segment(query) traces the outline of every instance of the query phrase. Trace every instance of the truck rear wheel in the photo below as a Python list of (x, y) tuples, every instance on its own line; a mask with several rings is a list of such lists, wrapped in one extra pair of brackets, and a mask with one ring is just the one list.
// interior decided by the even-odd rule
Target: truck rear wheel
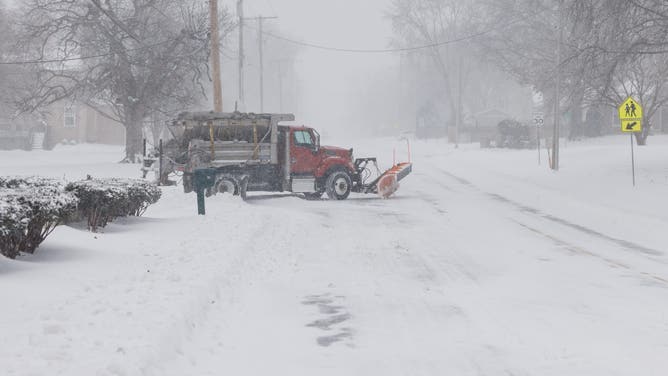
[(333, 200), (345, 200), (349, 195), (351, 191), (352, 185), (352, 180), (350, 176), (347, 172), (343, 171), (335, 171), (327, 177), (326, 186), (326, 191), (329, 198)]
[(218, 194), (219, 193), (227, 193), (235, 195), (239, 195), (239, 188), (235, 180), (226, 176), (218, 181), (216, 186)]

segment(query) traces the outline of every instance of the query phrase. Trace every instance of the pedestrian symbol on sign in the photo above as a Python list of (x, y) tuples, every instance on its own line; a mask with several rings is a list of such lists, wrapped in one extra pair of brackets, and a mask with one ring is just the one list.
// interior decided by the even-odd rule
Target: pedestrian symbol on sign
[(642, 120), (643, 115), (642, 110), (642, 106), (630, 96), (619, 108), (619, 116), (621, 123), (621, 131), (629, 133), (642, 132)]

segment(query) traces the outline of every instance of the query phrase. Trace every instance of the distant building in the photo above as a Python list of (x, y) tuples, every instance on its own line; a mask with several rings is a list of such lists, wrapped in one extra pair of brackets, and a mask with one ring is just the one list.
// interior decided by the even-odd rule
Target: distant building
[(60, 143), (92, 143), (118, 145), (123, 145), (125, 142), (125, 130), (122, 124), (106, 117), (94, 109), (84, 104), (68, 101), (66, 102), (59, 102), (50, 106), (49, 111), (45, 118), (46, 125), (44, 143), (44, 147), (49, 149)]
[(489, 146), (491, 141), (497, 138), (498, 132), (498, 125), (501, 121), (512, 118), (512, 116), (506, 112), (495, 108), (491, 108), (473, 115), (474, 121), (470, 126), (464, 128), (462, 133), (469, 135), (469, 142), (480, 142), (483, 147)]
[(125, 129), (122, 124), (102, 115), (91, 107), (77, 102), (65, 101), (50, 105), (44, 116), (23, 116), (15, 118), (0, 114), (0, 149), (50, 149), (59, 144), (98, 143), (96, 144), (125, 145)]
[(0, 150), (20, 149), (29, 150), (32, 148), (32, 123), (27, 119), (22, 118), (18, 119), (14, 119), (7, 117), (0, 117)]

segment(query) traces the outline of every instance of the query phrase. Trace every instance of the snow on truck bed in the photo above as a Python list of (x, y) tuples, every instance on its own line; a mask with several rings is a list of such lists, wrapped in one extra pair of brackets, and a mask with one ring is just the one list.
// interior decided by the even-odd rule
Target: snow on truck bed
[[(391, 200), (356, 195), (344, 202), (307, 201), (288, 195), (256, 194), (246, 203), (232, 197), (207, 198), (207, 217), (197, 217), (195, 197), (170, 186), (144, 217), (117, 221), (96, 235), (75, 227), (59, 227), (34, 255), (14, 261), (0, 258), (0, 375), (342, 375), (664, 375), (668, 370), (668, 199), (668, 136), (653, 136), (648, 147), (637, 148), (638, 186), (631, 187), (628, 137), (609, 137), (563, 145), (561, 171), (557, 174), (538, 164), (536, 151), (482, 150), (471, 144), (455, 149), (443, 141), (413, 142), (414, 170)], [(74, 180), (90, 174), (97, 176), (137, 177), (137, 166), (115, 163), (123, 157), (122, 148), (79, 145), (48, 152), (0, 152), (0, 175), (37, 174)], [(359, 141), (354, 154), (377, 155), (387, 168), (396, 142), (399, 157), (402, 143), (387, 139)]]

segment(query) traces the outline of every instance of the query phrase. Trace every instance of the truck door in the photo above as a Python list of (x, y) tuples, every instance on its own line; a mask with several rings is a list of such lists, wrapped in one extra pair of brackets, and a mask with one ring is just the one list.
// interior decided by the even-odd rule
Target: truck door
[(300, 175), (313, 175), (317, 167), (318, 167), (320, 158), (314, 136), (309, 130), (293, 130), (291, 137), (291, 151), (290, 155), (291, 159), (291, 169), (292, 173)]

